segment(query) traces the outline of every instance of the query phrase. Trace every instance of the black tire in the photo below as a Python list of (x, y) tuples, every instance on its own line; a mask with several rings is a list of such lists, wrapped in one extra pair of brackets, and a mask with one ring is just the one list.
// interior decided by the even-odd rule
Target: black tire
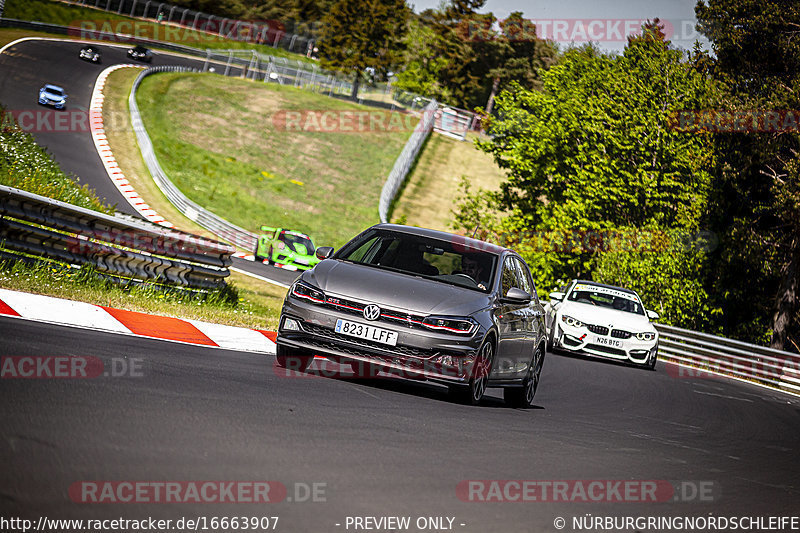
[(271, 245), (268, 251), (267, 261), (269, 265), (273, 265), (275, 264), (273, 260), (273, 248)]
[(656, 347), (655, 355), (651, 356), (647, 363), (645, 363), (645, 366), (648, 370), (655, 371), (655, 369), (657, 361), (657, 355), (658, 351)]
[(489, 337), (485, 339), (478, 352), (478, 357), (474, 366), (472, 376), (469, 381), (468, 385), (450, 385), (449, 392), (451, 397), (455, 402), (471, 405), (478, 405), (485, 394), (494, 359), (495, 348), (494, 347), (493, 338)]
[(532, 405), (540, 380), (545, 354), (539, 345), (536, 349), (527, 373), (521, 387), (504, 388), (504, 400), (510, 407), (526, 409)]
[(257, 262), (263, 261), (264, 258), (258, 254), (258, 251), (259, 247), (257, 243), (256, 246), (254, 253), (254, 257)]
[(292, 349), (279, 344), (276, 347), (276, 361), (279, 366), (291, 371), (304, 372), (313, 360), (313, 356), (304, 352)]

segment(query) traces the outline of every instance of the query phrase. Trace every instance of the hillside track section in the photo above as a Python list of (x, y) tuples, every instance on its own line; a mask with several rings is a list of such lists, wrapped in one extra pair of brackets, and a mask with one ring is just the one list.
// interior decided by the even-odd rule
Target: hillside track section
[[(92, 94), (97, 78), (104, 69), (111, 65), (131, 63), (125, 52), (130, 46), (102, 42), (96, 43), (102, 51), (102, 64), (95, 64), (78, 59), (78, 52), (84, 43), (70, 40), (31, 38), (6, 46), (0, 56), (0, 102), (11, 112), (35, 111), (48, 113), (48, 109), (37, 104), (38, 89), (47, 82), (64, 87), (68, 95), (68, 110), (86, 111), (90, 108)], [(96, 149), (89, 128), (61, 128), (58, 132), (46, 125), (31, 132), (38, 144), (46, 148), (64, 171), (77, 177), (81, 183), (89, 186), (105, 202), (130, 215), (139, 216), (111, 180)], [(285, 284), (291, 283), (299, 274), (234, 257), (234, 265), (241, 270)], [(202, 68), (205, 61), (156, 50), (152, 63), (145, 66), (172, 65)]]

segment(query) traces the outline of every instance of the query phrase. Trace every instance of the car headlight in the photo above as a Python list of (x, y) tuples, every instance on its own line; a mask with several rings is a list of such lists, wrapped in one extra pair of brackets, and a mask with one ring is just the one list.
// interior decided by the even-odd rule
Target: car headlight
[(567, 315), (562, 315), (561, 320), (568, 325), (576, 328), (583, 327), (585, 324), (578, 320), (574, 318)]
[(458, 334), (467, 335), (472, 333), (477, 329), (478, 325), (475, 321), (468, 317), (427, 316), (422, 322), (423, 326), (429, 329), (436, 330), (445, 331)]
[(317, 288), (307, 283), (298, 280), (292, 287), (291, 292), (293, 296), (311, 301), (315, 303), (325, 303), (326, 299), (325, 294)]
[(652, 332), (641, 332), (636, 334), (636, 338), (641, 341), (651, 341), (655, 339), (656, 334)]

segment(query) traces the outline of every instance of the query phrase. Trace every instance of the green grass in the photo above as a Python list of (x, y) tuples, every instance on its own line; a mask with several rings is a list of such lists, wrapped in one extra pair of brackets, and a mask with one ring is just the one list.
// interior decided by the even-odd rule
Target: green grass
[(154, 39), (197, 48), (256, 50), (264, 54), (296, 60), (309, 61), (304, 55), (292, 53), (278, 48), (227, 39), (211, 34), (189, 30), (180, 27), (132, 18), (88, 7), (72, 5), (54, 0), (12, 0), (5, 3), (4, 18), (48, 23), (65, 26), (80, 26), (84, 23), (86, 28), (119, 33), (134, 34), (141, 37)]
[(123, 285), (97, 277), (94, 269), (71, 267), (51, 262), (32, 263), (0, 261), (0, 288), (44, 295), (151, 314), (259, 329), (275, 330), (286, 290), (274, 285), (264, 283), (235, 272), (231, 274), (232, 283), (224, 291), (213, 291), (209, 293), (176, 289), (162, 289), (151, 286)]
[(102, 212), (111, 213), (112, 209), (104, 205), (88, 187), (79, 185), (74, 178), (64, 173), (45, 149), (36, 144), (32, 136), (18, 127), (13, 117), (0, 105), (0, 169), (0, 184), (21, 189), (26, 191)]
[(173, 182), (192, 200), (241, 227), (255, 231), (262, 225), (288, 227), (309, 233), (318, 245), (340, 246), (364, 228), (379, 221), (377, 210), (379, 194), (386, 178), (411, 131), (331, 132), (288, 131), (275, 125), (281, 113), (288, 111), (358, 111), (381, 113), (372, 108), (290, 87), (222, 77), (212, 74), (169, 73), (150, 76), (143, 81), (137, 99), (148, 132), (153, 140), (160, 163)]
[(452, 231), (453, 210), (461, 193), (458, 186), (462, 176), (468, 177), (473, 193), (476, 189), (497, 190), (506, 176), (494, 162), (491, 156), (477, 149), (474, 144), (474, 135), (468, 136), (468, 141), (458, 141), (433, 132), (422, 152), (403, 189), (395, 201), (390, 218), (393, 222), (400, 222), (422, 227), (447, 231)]

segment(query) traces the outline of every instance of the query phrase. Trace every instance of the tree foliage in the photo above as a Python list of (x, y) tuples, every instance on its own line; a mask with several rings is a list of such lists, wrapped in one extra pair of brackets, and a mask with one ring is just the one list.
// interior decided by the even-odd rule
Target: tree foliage
[(341, 71), (353, 77), (353, 90), (351, 96), (354, 100), (357, 96), (359, 85), (366, 69), (370, 69), (375, 75), (385, 75), (388, 70), (399, 63), (402, 57), (403, 38), (409, 14), (409, 9), (404, 0), (336, 0), (322, 20), (319, 41), (319, 51), (323, 66)]
[[(688, 247), (679, 235), (697, 233), (707, 206), (712, 156), (707, 134), (687, 135), (669, 127), (675, 111), (707, 108), (716, 91), (714, 83), (696, 68), (696, 58), (671, 48), (656, 24), (650, 24), (641, 38), (631, 39), (622, 56), (606, 55), (591, 46), (566, 51), (561, 61), (543, 74), (542, 90), (530, 90), (515, 84), (497, 97), (497, 117), (488, 122), (489, 139), (478, 143), (509, 175), (496, 198), (496, 206), (512, 212), (504, 219), (501, 239), (518, 248), (533, 267), (539, 287), (550, 288), (562, 279), (593, 276), (641, 290), (662, 307), (667, 322), (691, 326), (685, 307), (700, 303), (707, 297), (701, 281), (707, 250)], [(683, 273), (692, 272), (697, 288), (687, 303)], [(628, 268), (638, 256), (637, 269)], [(657, 276), (661, 281), (657, 286), (650, 283)]]
[[(713, 139), (718, 161), (708, 221), (720, 236), (722, 251), (715, 260), (713, 287), (723, 309), (726, 329), (732, 335), (747, 338), (763, 336), (763, 332), (771, 330), (771, 345), (776, 348), (800, 352), (800, 175), (800, 137), (797, 129), (765, 131), (762, 125), (749, 131), (717, 132)], [(800, 3), (788, 0), (711, 0), (698, 3), (696, 10), (701, 32), (711, 40), (716, 59), (712, 73), (729, 87), (720, 102), (724, 109), (760, 112), (793, 110), (796, 114), (800, 104)]]
[(536, 38), (534, 27), (517, 12), (511, 14), (506, 20), (498, 21), (492, 13), (476, 13), (486, 3), (482, 0), (468, 1), (452, 0), (435, 10), (428, 9), (415, 18), (416, 23), (424, 28), (423, 32), (413, 35), (417, 46), (411, 45), (417, 53), (406, 62), (404, 69), (409, 73), (399, 75), (398, 88), (414, 91), (417, 86), (415, 79), (435, 80), (429, 84), (433, 92), (423, 94), (441, 99), (458, 106), (469, 108), (486, 106), (496, 92), (514, 81), (527, 88), (536, 88), (540, 82), (540, 71), (555, 62), (556, 50), (551, 44)]

